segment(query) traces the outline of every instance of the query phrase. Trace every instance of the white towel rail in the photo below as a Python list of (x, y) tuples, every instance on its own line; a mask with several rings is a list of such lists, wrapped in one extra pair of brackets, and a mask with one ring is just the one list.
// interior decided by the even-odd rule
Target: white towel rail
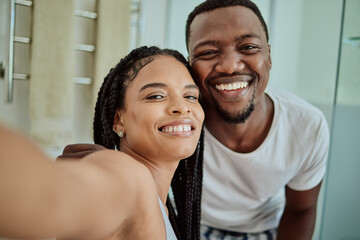
[[(0, 63), (0, 78), (5, 78), (5, 84), (6, 92), (5, 99), (6, 103), (12, 103), (13, 99), (14, 91), (14, 80), (29, 80), (31, 75), (24, 73), (14, 73), (14, 43), (27, 44), (31, 44), (31, 37), (15, 36), (15, 27), (16, 5), (20, 5), (28, 7), (33, 7), (33, 1), (29, 0), (10, 0), (10, 20), (9, 33), (8, 58), (7, 63)], [(140, 10), (141, 0), (133, 0), (131, 7), (131, 12), (138, 14), (138, 18), (133, 27), (137, 27), (137, 37), (136, 41), (138, 45), (141, 28), (140, 25)], [(80, 17), (97, 20), (98, 14), (94, 12), (85, 11), (81, 10), (75, 10), (74, 15)], [(95, 46), (86, 44), (75, 44), (74, 49), (79, 51), (90, 52), (95, 52)], [(83, 84), (88, 85), (92, 83), (92, 79), (87, 77), (74, 77), (74, 83), (79, 84)], [(5, 67), (8, 67), (6, 72)]]
[[(14, 43), (31, 44), (31, 37), (15, 36), (15, 23), (16, 9), (16, 5), (20, 5), (28, 7), (33, 7), (33, 1), (27, 0), (10, 0), (10, 17), (8, 47), (8, 55), (7, 64), (0, 63), (0, 78), (6, 78), (5, 84), (6, 92), (5, 98), (6, 103), (12, 103), (14, 94), (14, 80), (30, 80), (30, 74), (20, 73), (14, 73)], [(97, 19), (97, 13), (93, 12), (86, 11), (80, 10), (75, 10), (74, 15), (80, 17), (91, 19)], [(95, 45), (79, 44), (75, 44), (75, 50), (89, 52), (95, 52)], [(74, 84), (83, 84), (88, 85), (92, 83), (92, 79), (87, 77), (74, 77)], [(7, 71), (5, 70), (5, 66), (7, 66)]]

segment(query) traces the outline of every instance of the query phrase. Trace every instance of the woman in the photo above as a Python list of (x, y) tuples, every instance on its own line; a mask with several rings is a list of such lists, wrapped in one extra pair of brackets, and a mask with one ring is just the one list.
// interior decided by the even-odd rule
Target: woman
[[(180, 238), (184, 232), (190, 236), (198, 230), (189, 230), (185, 223), (194, 220), (198, 221), (200, 212), (198, 206), (190, 206), (197, 211), (192, 214), (190, 210), (177, 208), (178, 214), (176, 218), (170, 202), (166, 200), (175, 169), (179, 172), (172, 186), (176, 186), (184, 181), (197, 185), (196, 179), (201, 179), (194, 170), (188, 170), (199, 162), (188, 160), (178, 168), (179, 161), (192, 155), (197, 147), (204, 115), (198, 100), (199, 90), (193, 81), (184, 58), (175, 51), (143, 47), (134, 50), (117, 64), (106, 77), (99, 93), (95, 111), (94, 128), (94, 141), (110, 149), (115, 147), (121, 151), (99, 151), (78, 162), (66, 161), (51, 163), (34, 147), (5, 129), (0, 129), (0, 157), (0, 184), (3, 193), (0, 198), (0, 235), (21, 238), (27, 237), (34, 238), (50, 237), (84, 239), (176, 239), (167, 218), (165, 203), (170, 206), (169, 210), (173, 218), (173, 223)], [(16, 144), (24, 145), (21, 152), (13, 152), (10, 148)], [(184, 200), (175, 200), (185, 203), (189, 197), (197, 194), (187, 193)], [(30, 162), (27, 158), (30, 153), (32, 157)]]

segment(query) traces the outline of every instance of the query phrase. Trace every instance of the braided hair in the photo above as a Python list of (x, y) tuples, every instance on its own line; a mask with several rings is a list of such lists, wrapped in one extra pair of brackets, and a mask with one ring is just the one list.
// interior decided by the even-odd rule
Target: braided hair
[(221, 8), (223, 8), (235, 6), (242, 6), (247, 8), (254, 12), (254, 13), (258, 18), (260, 20), (261, 24), (262, 25), (266, 35), (267, 42), (269, 41), (269, 37), (268, 30), (265, 20), (264, 20), (260, 11), (256, 5), (255, 3), (254, 3), (250, 0), (208, 0), (200, 4), (189, 14), (186, 25), (186, 46), (188, 50), (188, 46), (190, 38), (191, 31), (190, 30), (190, 26), (196, 16), (202, 13), (208, 12)]
[[(93, 126), (94, 142), (110, 149), (119, 149), (120, 138), (113, 130), (114, 117), (116, 110), (125, 108), (125, 94), (128, 87), (142, 68), (155, 59), (155, 57), (160, 55), (171, 56), (185, 65), (191, 74), (190, 68), (185, 58), (178, 51), (167, 49), (160, 49), (156, 47), (148, 47), (144, 46), (133, 50), (114, 67), (110, 71), (106, 77), (99, 91), (95, 109), (95, 113)], [(178, 168), (176, 170), (171, 184), (174, 197), (173, 202), (168, 195), (166, 204), (169, 211), (169, 218), (171, 222), (178, 239), (189, 240), (193, 240), (200, 239), (200, 212), (202, 181), (203, 143), (203, 131), (199, 142), (194, 154), (188, 158), (180, 161)], [(176, 207), (172, 206), (174, 202)]]

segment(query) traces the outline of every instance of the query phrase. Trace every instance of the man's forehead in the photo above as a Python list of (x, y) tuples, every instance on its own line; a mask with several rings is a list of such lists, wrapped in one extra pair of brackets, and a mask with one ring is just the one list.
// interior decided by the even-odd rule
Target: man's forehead
[(195, 25), (200, 22), (203, 23), (209, 22), (220, 23), (229, 20), (234, 16), (236, 16), (236, 18), (243, 18), (248, 21), (252, 21), (256, 19), (261, 24), (260, 20), (258, 18), (254, 12), (250, 9), (246, 7), (242, 6), (231, 6), (227, 7), (219, 8), (216, 9), (204, 12), (201, 13), (196, 16), (195, 17), (190, 25), (190, 29), (191, 28)]
[(202, 13), (196, 16), (190, 26), (190, 36), (189, 41), (192, 42), (193, 38), (202, 38), (204, 35), (209, 36), (218, 31), (224, 31), (227, 29), (232, 33), (236, 35), (239, 29), (244, 29), (247, 35), (254, 33), (253, 35), (257, 35), (266, 34), (260, 21), (256, 15), (251, 9), (241, 6), (231, 6), (233, 7), (220, 8), (207, 12)]

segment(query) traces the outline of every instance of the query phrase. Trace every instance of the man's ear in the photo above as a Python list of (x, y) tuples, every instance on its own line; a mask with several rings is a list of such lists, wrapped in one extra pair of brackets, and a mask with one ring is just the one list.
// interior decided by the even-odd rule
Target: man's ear
[(116, 110), (114, 117), (113, 131), (116, 133), (119, 133), (117, 132), (122, 131), (124, 133), (125, 133), (125, 129), (124, 124), (122, 118), (121, 112), (120, 110)]

